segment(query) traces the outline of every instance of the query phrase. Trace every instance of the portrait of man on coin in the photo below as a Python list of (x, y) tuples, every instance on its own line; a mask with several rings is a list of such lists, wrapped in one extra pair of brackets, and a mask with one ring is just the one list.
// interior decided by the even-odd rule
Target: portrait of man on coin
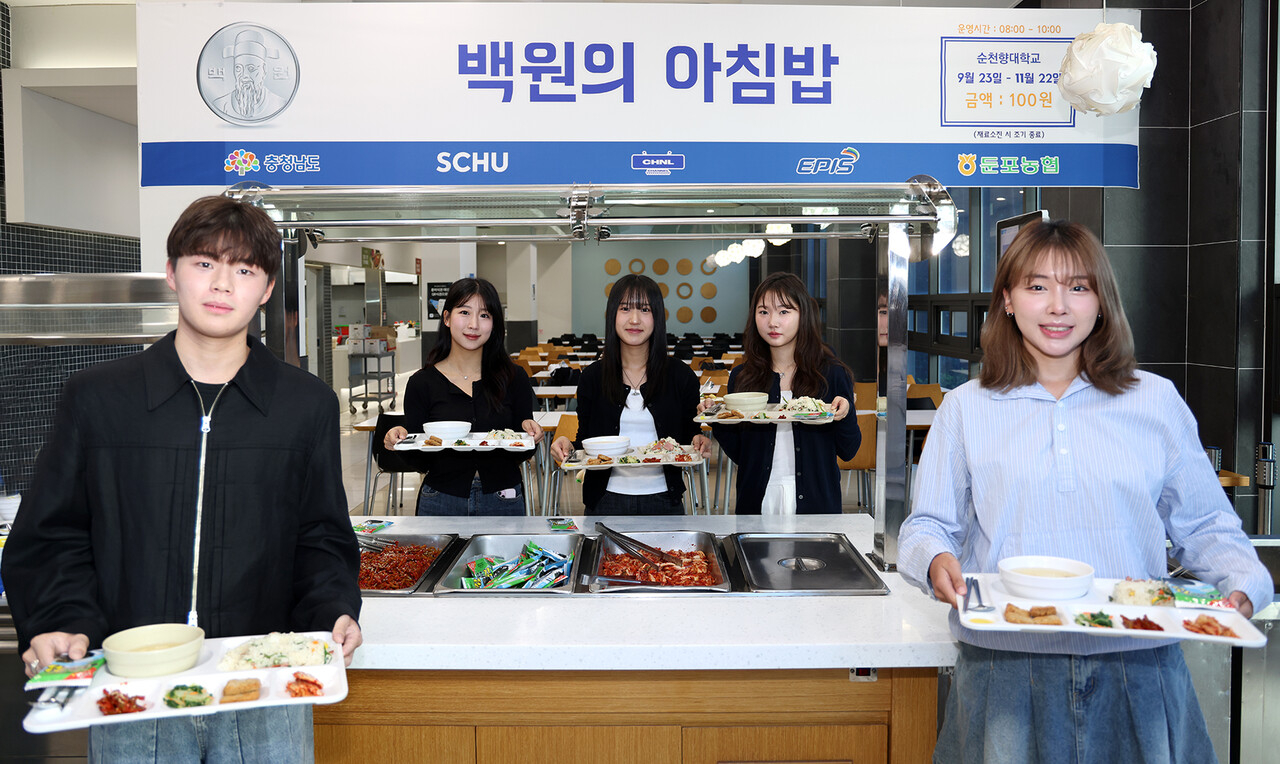
[(261, 32), (256, 29), (241, 29), (235, 36), (234, 44), (223, 48), (222, 55), (224, 59), (231, 58), (234, 64), (233, 88), (222, 96), (214, 99), (211, 104), (215, 109), (233, 120), (264, 120), (281, 111), (288, 104), (287, 100), (271, 90), (267, 85), (267, 72), (271, 62), (280, 58), (280, 50), (269, 45)]

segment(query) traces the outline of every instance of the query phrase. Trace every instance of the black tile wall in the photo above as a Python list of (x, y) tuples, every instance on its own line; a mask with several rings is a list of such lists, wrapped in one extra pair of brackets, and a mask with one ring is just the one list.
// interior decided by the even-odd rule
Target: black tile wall
[[(139, 352), (140, 346), (66, 346), (48, 347), (0, 346), (0, 474), (7, 492), (23, 492), (31, 482), (36, 457), (50, 429), (63, 384), (69, 375), (91, 365)], [(136, 239), (5, 224), (0, 224), (0, 274), (135, 272), (140, 268), (140, 247)], [(0, 5), (0, 68), (10, 67), (10, 13), (8, 5)], [(0, 216), (4, 211), (2, 190), (4, 174), (2, 131), (0, 126)]]
[[(1154, 9), (1189, 9), (1193, 0), (1111, 0), (1107, 3), (1107, 7), (1114, 8), (1139, 9), (1143, 10)], [(1143, 14), (1144, 37), (1145, 40), (1146, 13)]]
[[(1236, 458), (1234, 463), (1236, 467), (1233, 471), (1247, 475), (1253, 475), (1256, 457), (1256, 445), (1261, 439), (1261, 423), (1263, 408), (1262, 396), (1263, 374), (1262, 369), (1240, 369), (1236, 374), (1237, 413), (1236, 418)], [(1256, 486), (1251, 486), (1247, 488), (1237, 489), (1237, 496), (1241, 493), (1256, 493)]]
[(1266, 265), (1264, 259), (1265, 243), (1261, 241), (1242, 241), (1239, 245), (1239, 264), (1237, 302), (1237, 366), (1242, 369), (1257, 369), (1263, 366), (1264, 318), (1264, 309), (1266, 274)]
[(1190, 75), (1190, 124), (1194, 126), (1238, 111), (1240, 107), (1241, 79), (1242, 19), (1241, 0), (1204, 0), (1191, 8)]
[(1238, 256), (1238, 244), (1234, 240), (1208, 245), (1190, 246), (1188, 256), (1188, 281), (1190, 285), (1187, 309), (1187, 361), (1191, 363), (1233, 368), (1236, 366), (1237, 344), (1235, 300), (1238, 280), (1237, 264)]
[(320, 313), (318, 320), (320, 335), (319, 341), (318, 366), (319, 375), (332, 389), (334, 386), (332, 365), (334, 325), (332, 317), (332, 266), (326, 265), (321, 268), (321, 293), (318, 300)]
[(1189, 244), (1197, 244), (1237, 239), (1239, 213), (1238, 204), (1240, 182), (1241, 116), (1238, 111), (1205, 123), (1194, 125), (1190, 131), (1190, 152)]
[(1206, 446), (1218, 446), (1223, 449), (1222, 464), (1224, 469), (1247, 474), (1252, 471), (1252, 452), (1247, 453), (1244, 460), (1238, 461), (1236, 436), (1237, 390), (1236, 370), (1231, 368), (1193, 364), (1187, 366), (1186, 400), (1197, 420), (1201, 443)]
[(1143, 94), (1139, 117), (1141, 127), (1187, 127), (1188, 99), (1187, 83), (1188, 71), (1189, 15), (1184, 4), (1179, 10), (1142, 10), (1141, 29), (1143, 41), (1153, 45), (1157, 54), (1157, 67), (1150, 87)]
[(1139, 130), (1139, 189), (1105, 188), (1103, 194), (1104, 244), (1154, 244), (1185, 245), (1187, 241), (1188, 166), (1185, 159), (1188, 149), (1188, 130), (1184, 127), (1144, 127)]
[(1140, 364), (1155, 364), (1184, 363), (1186, 358), (1187, 330), (1187, 248), (1176, 246), (1108, 246), (1107, 250), (1119, 284), (1123, 304), (1133, 332), (1136, 355)]

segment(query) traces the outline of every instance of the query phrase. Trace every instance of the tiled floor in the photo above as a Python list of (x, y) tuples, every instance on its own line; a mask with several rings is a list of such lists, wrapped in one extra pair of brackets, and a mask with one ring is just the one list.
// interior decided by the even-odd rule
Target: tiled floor
[[(339, 392), (342, 408), (340, 421), (343, 477), (350, 512), (354, 515), (364, 514), (363, 494), (365, 485), (365, 468), (368, 450), (368, 433), (354, 430), (355, 425), (376, 419), (378, 412), (376, 406), (371, 405), (365, 410), (358, 405), (355, 415), (350, 414), (344, 393)], [(405, 475), (399, 491), (403, 506), (394, 506), (390, 514), (413, 514), (420, 478), (411, 473)], [(581, 487), (571, 479), (562, 482), (562, 492), (559, 511), (564, 514), (580, 514), (582, 510)], [(846, 474), (843, 509), (847, 514), (863, 511), (857, 500), (857, 477)], [(387, 514), (388, 477), (384, 475), (376, 480), (377, 491), (371, 503), (371, 514), (380, 515)], [(403, 391), (410, 373), (404, 373), (397, 376), (396, 391)], [(394, 411), (402, 411), (402, 392), (398, 392)], [(715, 463), (711, 467), (711, 486), (714, 491)], [(734, 491), (730, 488), (729, 506), (732, 506)]]

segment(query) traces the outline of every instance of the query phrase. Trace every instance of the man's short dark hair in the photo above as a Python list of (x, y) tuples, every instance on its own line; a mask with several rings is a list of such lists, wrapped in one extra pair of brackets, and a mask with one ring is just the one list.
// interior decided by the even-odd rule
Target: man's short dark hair
[(281, 236), (274, 222), (262, 209), (222, 196), (208, 196), (196, 200), (187, 207), (173, 226), (167, 241), (168, 260), (172, 264), (183, 255), (202, 254), (213, 256), (224, 262), (249, 264), (262, 270), (270, 279), (274, 279), (280, 267), (281, 249)]

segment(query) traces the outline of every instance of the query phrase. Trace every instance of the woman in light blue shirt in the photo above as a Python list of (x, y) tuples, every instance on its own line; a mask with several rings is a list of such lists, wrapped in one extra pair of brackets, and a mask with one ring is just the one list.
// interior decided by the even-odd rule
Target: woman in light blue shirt
[[(948, 394), (936, 417), (917, 474), (911, 515), (901, 528), (899, 570), (907, 580), (954, 607), (966, 591), (962, 573), (995, 573), (1000, 559), (1020, 555), (1055, 555), (1084, 560), (1103, 578), (1162, 578), (1167, 574), (1166, 537), (1172, 541), (1174, 556), (1187, 568), (1223, 591), (1246, 617), (1272, 600), (1272, 584), (1203, 453), (1193, 416), (1168, 380), (1136, 369), (1132, 338), (1109, 261), (1098, 240), (1079, 224), (1055, 220), (1022, 231), (1000, 262), (981, 342), (985, 352), (981, 377)], [(1177, 642), (1045, 633), (977, 631), (962, 627), (953, 611), (950, 626), (959, 644), (956, 674), (934, 760), (941, 762), (1214, 761), (1214, 752)]]

